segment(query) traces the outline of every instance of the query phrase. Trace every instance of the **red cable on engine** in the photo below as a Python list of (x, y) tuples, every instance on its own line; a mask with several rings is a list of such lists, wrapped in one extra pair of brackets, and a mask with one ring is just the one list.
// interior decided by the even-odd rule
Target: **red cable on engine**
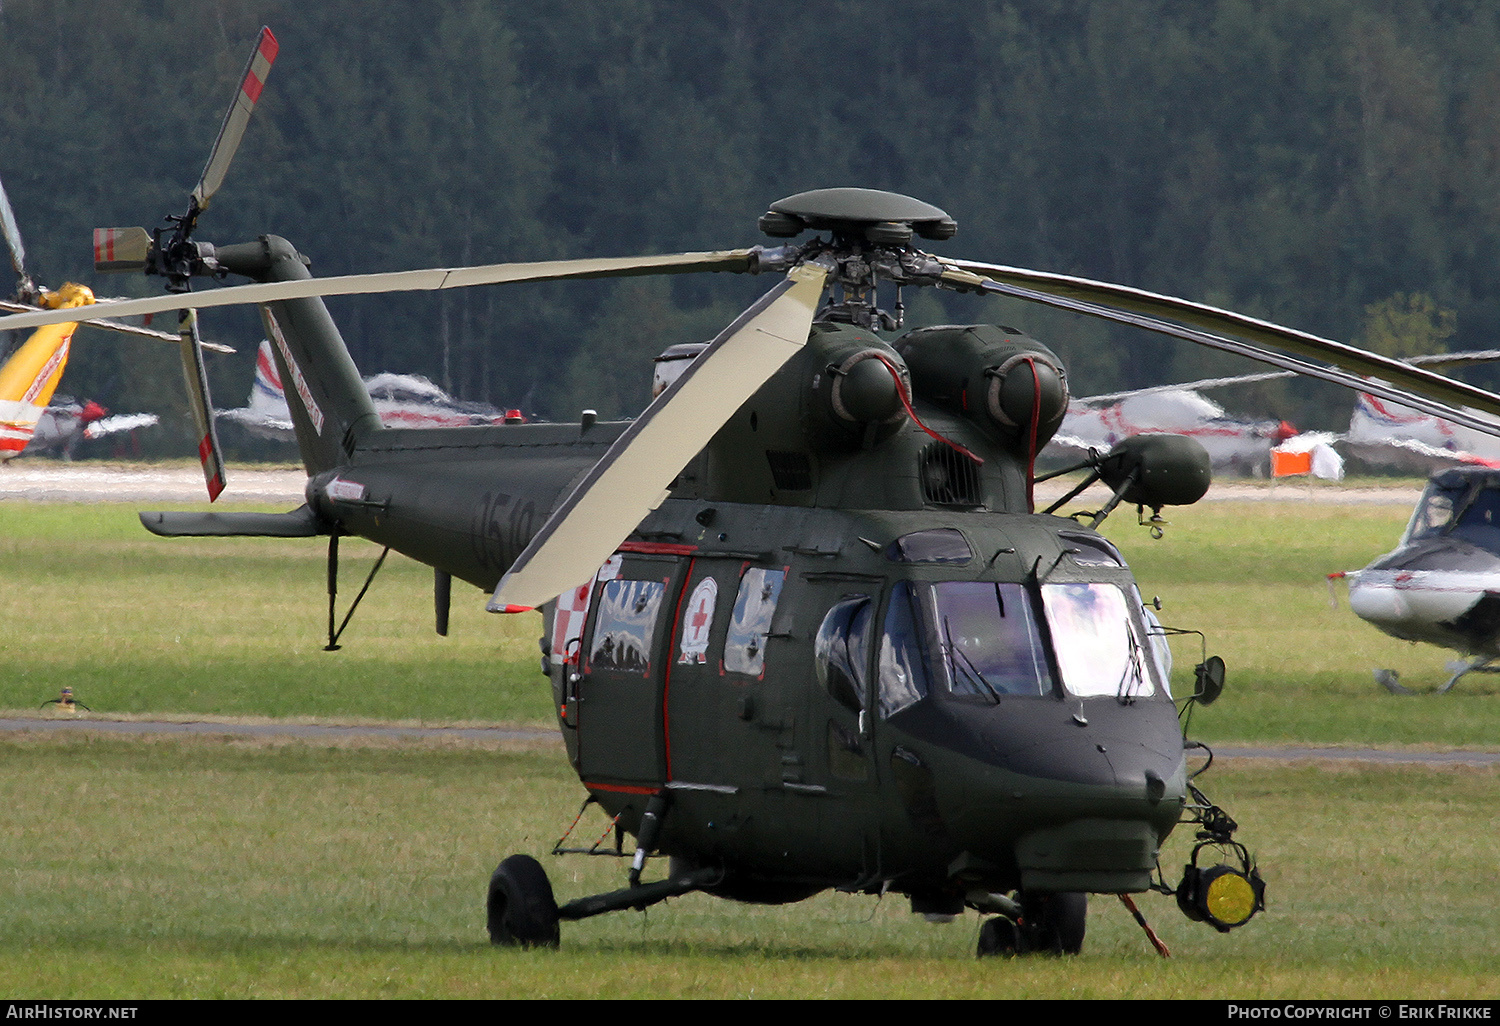
[(1035, 460), (1037, 452), (1037, 441), (1039, 425), (1040, 396), (1040, 381), (1036, 371), (1034, 357), (1026, 356), (1025, 360), (1033, 377), (1034, 391), (1033, 407), (1031, 412), (1028, 450), (1029, 454), (1027, 475), (1028, 495), (1028, 513), (1035, 513), (1034, 495), (1035, 473)]
[(913, 422), (931, 437), (947, 445), (978, 464), (983, 464), (984, 459), (962, 445), (939, 434), (923, 423), (915, 412), (911, 404), (899, 370), (884, 354), (876, 353), (875, 357), (891, 374), (895, 382), (900, 399), (906, 412)]

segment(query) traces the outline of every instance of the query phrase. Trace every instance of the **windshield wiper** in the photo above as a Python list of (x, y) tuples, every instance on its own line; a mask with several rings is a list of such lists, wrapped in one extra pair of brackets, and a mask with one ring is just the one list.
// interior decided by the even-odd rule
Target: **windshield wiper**
[(1143, 664), (1143, 648), (1131, 624), (1127, 623), (1127, 635), (1130, 649), (1122, 676), (1117, 686), (1116, 696), (1118, 701), (1125, 704), (1132, 703), (1137, 696), (1133, 691), (1131, 679), (1133, 675), (1135, 687), (1142, 684), (1145, 676), (1145, 668)]
[[(988, 681), (984, 675), (967, 655), (957, 646), (953, 643), (948, 618), (944, 616), (943, 627), (945, 646), (949, 654), (956, 656), (962, 663), (961, 668), (969, 679), (982, 686), (996, 704), (1000, 702), (1000, 694)], [(954, 665), (954, 661), (950, 659), (950, 665)]]

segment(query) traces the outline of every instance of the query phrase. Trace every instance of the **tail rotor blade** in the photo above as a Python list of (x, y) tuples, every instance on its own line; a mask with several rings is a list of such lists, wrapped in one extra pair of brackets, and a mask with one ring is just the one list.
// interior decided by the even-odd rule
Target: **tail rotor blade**
[(806, 341), (829, 272), (817, 264), (806, 264), (793, 269), (785, 279), (721, 333), (672, 386), (658, 396), (555, 511), (500, 582), (487, 608), (494, 612), (513, 612), (536, 607), (591, 576), (667, 493), (671, 481), (729, 419)]
[(199, 182), (191, 195), (196, 212), (206, 209), (212, 197), (221, 185), (245, 131), (247, 123), (278, 53), (279, 45), (269, 27), (263, 27), (256, 46), (248, 63), (237, 94), (226, 116)]
[(210, 501), (215, 501), (225, 486), (225, 468), (217, 437), (211, 404), (202, 347), (198, 332), (196, 310), (189, 309), (182, 311), (180, 323), (180, 340), (184, 374), (189, 394), (199, 441), (198, 448)]
[(94, 230), (94, 257), (96, 272), (139, 271), (146, 267), (152, 240), (150, 233), (142, 227), (123, 228), (98, 228)]

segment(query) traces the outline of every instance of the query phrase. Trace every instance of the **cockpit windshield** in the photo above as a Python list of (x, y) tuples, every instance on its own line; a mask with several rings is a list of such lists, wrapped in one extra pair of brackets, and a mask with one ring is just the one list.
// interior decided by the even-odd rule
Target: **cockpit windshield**
[(1070, 582), (1042, 585), (1043, 604), (1056, 651), (1059, 669), (1068, 692), (1080, 697), (1113, 696), (1122, 698), (1151, 696), (1156, 692), (1147, 667), (1147, 653), (1130, 613), (1125, 591), (1115, 584)]
[(1045, 695), (1052, 691), (1051, 672), (1030, 598), (1023, 585), (980, 582), (899, 583), (893, 588), (880, 653), (881, 713), (887, 716), (918, 701), (935, 688), (955, 697), (996, 701), (1003, 695)]
[(1430, 481), (1418, 503), (1403, 539), (1403, 544), (1423, 539), (1446, 536), (1455, 538), (1500, 553), (1500, 486), (1490, 477), (1470, 478), (1454, 472), (1441, 475)]
[(1076, 696), (1148, 697), (1156, 692), (1147, 664), (1149, 657), (1125, 591), (1118, 584), (1068, 583), (1042, 585), (1040, 610), (1033, 590), (1020, 583), (966, 582), (897, 582), (887, 607), (879, 658), (880, 713), (889, 716), (935, 692), (961, 699), (997, 702), (1005, 695), (1043, 696), (1054, 693), (1054, 671), (1039, 618), (1043, 614), (1056, 651), (1056, 668), (1067, 691)]
[[(1142, 640), (1144, 627), (1131, 613), (1131, 593), (1115, 583), (1087, 582), (1045, 583), (1038, 608), (1034, 590), (1023, 584), (950, 580), (930, 583), (902, 581), (892, 588), (880, 644), (879, 677), (880, 715), (892, 715), (933, 693), (994, 703), (1011, 694), (1052, 695), (1059, 672), (1065, 689), (1075, 696), (1149, 697), (1158, 692), (1149, 664), (1161, 654)], [(1056, 662), (1047, 653), (1047, 633), (1052, 639)], [(1046, 618), (1046, 632), (1038, 618)]]

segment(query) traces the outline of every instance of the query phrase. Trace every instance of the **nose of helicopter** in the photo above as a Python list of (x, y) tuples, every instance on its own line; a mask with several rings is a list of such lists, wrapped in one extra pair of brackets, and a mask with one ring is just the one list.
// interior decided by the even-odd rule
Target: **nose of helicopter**
[(938, 796), (950, 834), (976, 864), (1015, 867), (1021, 889), (1114, 892), (1145, 890), (1150, 884), (1160, 845), (1180, 817), (1187, 800), (1187, 780), (1182, 737), (1171, 702), (1158, 701), (1124, 704), (1110, 698), (1089, 701), (1020, 703), (999, 706), (969, 723), (966, 766), (957, 775), (967, 778)]

